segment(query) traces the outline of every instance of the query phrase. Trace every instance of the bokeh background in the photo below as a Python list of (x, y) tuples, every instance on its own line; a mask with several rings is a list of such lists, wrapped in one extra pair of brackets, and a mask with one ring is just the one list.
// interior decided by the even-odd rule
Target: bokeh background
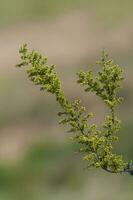
[(117, 175), (109, 174), (100, 170), (86, 170), (86, 163), (81, 162), (81, 158), (76, 152), (77, 148), (70, 140), (65, 128), (58, 125), (57, 111), (59, 111), (59, 107), (53, 96), (45, 93), (41, 93), (28, 79), (24, 70), (16, 69), (15, 65), (20, 61), (18, 51), (21, 44), (28, 43), (30, 49), (34, 49), (40, 52), (49, 58), (49, 63), (53, 63), (57, 65), (57, 70), (66, 94), (70, 100), (80, 98), (88, 110), (95, 113), (95, 120), (98, 124), (102, 122), (106, 113), (106, 109), (101, 101), (93, 95), (85, 94), (80, 86), (76, 84), (76, 72), (81, 69), (87, 69), (94, 64), (99, 57), (103, 48), (107, 50), (117, 63), (123, 67), (126, 79), (121, 90), (121, 94), (124, 98), (123, 104), (119, 107), (118, 111), (122, 121), (122, 128), (120, 132), (120, 142), (116, 147), (116, 151), (123, 154), (126, 159), (133, 159), (133, 119), (132, 115), (133, 111), (133, 53), (133, 0), (71, 0), (64, 1), (58, 0), (0, 0), (0, 200), (81, 200), (119, 200), (132, 199), (133, 193), (133, 178), (127, 174)]

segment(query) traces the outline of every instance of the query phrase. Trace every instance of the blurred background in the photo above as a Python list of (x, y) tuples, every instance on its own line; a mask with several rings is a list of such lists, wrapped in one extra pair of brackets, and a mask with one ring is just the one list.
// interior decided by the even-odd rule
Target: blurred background
[(58, 124), (57, 113), (60, 109), (53, 96), (48, 94), (43, 93), (29, 81), (24, 70), (16, 69), (15, 65), (20, 61), (18, 51), (19, 47), (24, 43), (28, 43), (30, 49), (34, 49), (40, 52), (49, 58), (49, 63), (53, 63), (57, 65), (57, 70), (66, 94), (70, 100), (80, 98), (89, 111), (95, 113), (95, 120), (98, 124), (102, 122), (107, 111), (101, 101), (93, 95), (84, 93), (82, 88), (76, 84), (76, 72), (82, 69), (85, 70), (94, 65), (96, 60), (100, 57), (102, 49), (105, 48), (117, 63), (123, 67), (126, 78), (120, 93), (124, 97), (124, 101), (118, 110), (122, 123), (119, 145), (116, 145), (116, 151), (123, 154), (125, 159), (133, 159), (133, 136), (132, 132), (133, 126), (133, 70), (132, 66), (133, 60), (133, 0), (110, 0), (75, 0), (71, 1), (51, 0), (11, 0), (0, 0), (0, 200), (74, 200), (119, 200), (132, 199), (133, 193), (133, 178), (127, 174), (117, 175), (109, 174), (100, 170), (86, 170), (86, 163), (80, 161), (83, 159), (76, 153), (77, 147), (71, 142), (70, 137), (65, 128)]

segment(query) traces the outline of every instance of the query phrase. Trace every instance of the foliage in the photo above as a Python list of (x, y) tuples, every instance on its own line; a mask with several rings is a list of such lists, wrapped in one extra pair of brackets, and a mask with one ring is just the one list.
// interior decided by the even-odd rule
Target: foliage
[(122, 102), (122, 98), (117, 95), (118, 91), (121, 86), (121, 81), (124, 79), (122, 70), (119, 65), (114, 64), (113, 60), (109, 58), (108, 54), (104, 50), (100, 59), (97, 63), (102, 69), (96, 75), (91, 71), (82, 72), (77, 73), (78, 79), (78, 83), (84, 87), (86, 92), (93, 92), (104, 101), (109, 110), (109, 114), (107, 115), (103, 124), (99, 128), (94, 124), (89, 124), (88, 121), (92, 117), (93, 113), (87, 113), (86, 109), (81, 104), (81, 100), (76, 100), (72, 102), (68, 101), (61, 87), (61, 84), (56, 72), (54, 65), (49, 65), (46, 58), (40, 54), (34, 51), (30, 53), (27, 48), (26, 44), (21, 47), (19, 52), (21, 57), (22, 62), (16, 66), (21, 67), (28, 66), (27, 72), (30, 79), (34, 84), (40, 86), (41, 91), (46, 91), (55, 95), (57, 101), (60, 105), (63, 110), (57, 114), (61, 117), (60, 124), (69, 125), (69, 132), (73, 132), (73, 139), (75, 142), (80, 144), (80, 151), (83, 155), (83, 159), (88, 162), (88, 167), (92, 167), (101, 168), (112, 173), (116, 173), (129, 172), (132, 176), (133, 172), (133, 165), (132, 161), (128, 162), (124, 162), (122, 156), (117, 154), (113, 153), (113, 144), (118, 140), (117, 133), (120, 129), (120, 121), (117, 116), (116, 107)]

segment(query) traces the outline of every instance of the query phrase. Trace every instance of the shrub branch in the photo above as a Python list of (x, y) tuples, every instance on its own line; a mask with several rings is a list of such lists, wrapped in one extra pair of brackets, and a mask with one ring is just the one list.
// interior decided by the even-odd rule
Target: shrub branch
[(93, 114), (86, 111), (85, 107), (81, 105), (81, 100), (76, 100), (72, 102), (68, 101), (61, 86), (61, 83), (56, 72), (55, 65), (49, 65), (46, 57), (44, 57), (40, 54), (34, 51), (29, 52), (26, 44), (21, 47), (19, 51), (21, 59), (21, 63), (16, 66), (19, 67), (27, 66), (27, 72), (30, 79), (35, 85), (39, 85), (41, 91), (46, 91), (55, 95), (56, 100), (60, 105), (63, 110), (57, 114), (61, 117), (60, 124), (68, 125), (69, 129), (68, 131), (73, 133), (73, 139), (76, 143), (80, 144), (80, 151), (83, 155), (83, 160), (86, 160), (88, 164), (88, 167), (92, 167), (101, 168), (106, 171), (112, 173), (120, 173), (127, 172), (133, 175), (133, 161), (124, 162), (122, 156), (117, 154), (113, 153), (113, 145), (118, 139), (117, 133), (120, 129), (120, 121), (117, 116), (116, 107), (122, 102), (122, 98), (117, 95), (119, 90), (121, 86), (121, 81), (124, 79), (122, 69), (119, 65), (114, 64), (113, 60), (109, 58), (108, 54), (104, 50), (100, 59), (97, 63), (101, 69), (98, 73), (95, 74), (91, 71), (80, 71), (77, 75), (78, 79), (77, 82), (83, 87), (86, 92), (93, 92), (104, 101), (109, 110), (109, 114), (105, 118), (105, 120), (101, 127), (98, 127), (94, 124), (88, 124), (90, 118)]

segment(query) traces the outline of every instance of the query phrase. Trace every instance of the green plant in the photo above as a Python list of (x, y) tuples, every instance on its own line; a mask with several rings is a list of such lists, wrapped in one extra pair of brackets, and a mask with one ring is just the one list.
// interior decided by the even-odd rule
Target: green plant
[(60, 81), (55, 70), (55, 65), (48, 65), (47, 59), (40, 54), (34, 51), (30, 53), (27, 48), (26, 44), (21, 47), (19, 52), (21, 57), (22, 62), (16, 66), (20, 67), (25, 66), (30, 66), (27, 70), (28, 75), (31, 81), (36, 85), (40, 86), (41, 91), (45, 90), (55, 95), (57, 101), (60, 105), (63, 110), (57, 114), (61, 117), (60, 124), (64, 124), (69, 126), (70, 128), (69, 132), (73, 132), (73, 140), (80, 144), (80, 151), (83, 155), (83, 159), (88, 161), (88, 167), (92, 167), (101, 168), (108, 172), (115, 173), (129, 172), (133, 176), (133, 161), (124, 162), (122, 156), (116, 154), (112, 152), (113, 147), (113, 143), (118, 140), (117, 133), (120, 129), (120, 121), (117, 116), (116, 109), (117, 105), (122, 102), (122, 98), (117, 95), (119, 89), (121, 85), (121, 81), (123, 80), (123, 75), (121, 67), (118, 65), (114, 64), (113, 60), (109, 58), (108, 54), (104, 50), (102, 53), (101, 59), (96, 63), (101, 67), (101, 71), (94, 75), (92, 71), (81, 72), (77, 73), (78, 79), (78, 83), (84, 87), (86, 92), (93, 92), (104, 101), (109, 110), (109, 114), (105, 118), (105, 120), (101, 127), (98, 127), (94, 124), (89, 124), (88, 121), (92, 116), (92, 113), (87, 113), (85, 107), (82, 106), (80, 100), (75, 100), (74, 102), (70, 103), (67, 99), (61, 87)]

